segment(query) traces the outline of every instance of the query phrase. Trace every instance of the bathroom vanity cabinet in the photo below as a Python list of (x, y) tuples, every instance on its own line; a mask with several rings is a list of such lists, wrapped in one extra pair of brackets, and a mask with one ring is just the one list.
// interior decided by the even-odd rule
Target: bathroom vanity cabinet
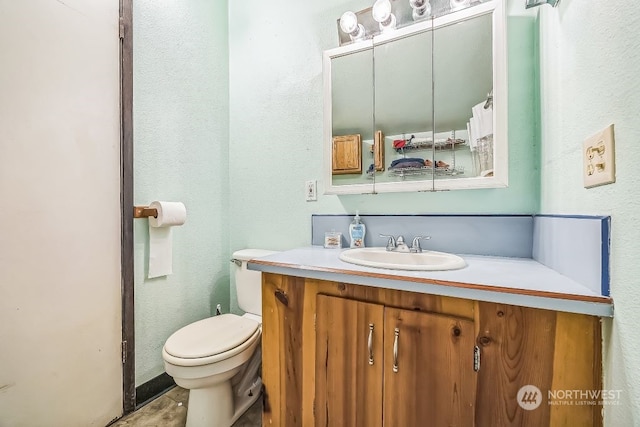
[[(472, 361), (474, 352), (474, 320), (461, 317), (403, 309), (351, 299), (319, 294), (316, 299), (315, 349), (315, 426), (340, 425), (380, 427), (391, 425), (407, 426), (421, 425), (421, 420), (430, 420), (435, 425), (473, 425), (473, 405), (475, 398), (475, 375)], [(444, 407), (450, 407), (451, 411), (440, 411)]]
[[(547, 310), (277, 274), (263, 272), (263, 380), (265, 388), (263, 422), (264, 426), (450, 426), (602, 426), (601, 405), (553, 399), (548, 391), (602, 390), (600, 318), (595, 316)], [(520, 389), (529, 384), (541, 390), (541, 396), (519, 396)], [(536, 409), (526, 408), (533, 399), (542, 402)]]

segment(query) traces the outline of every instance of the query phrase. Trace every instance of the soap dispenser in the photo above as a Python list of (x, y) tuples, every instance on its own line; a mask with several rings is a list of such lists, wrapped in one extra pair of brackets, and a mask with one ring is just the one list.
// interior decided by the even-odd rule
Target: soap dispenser
[(361, 220), (359, 215), (359, 211), (356, 211), (356, 214), (354, 218), (349, 227), (349, 234), (351, 242), (350, 245), (351, 248), (358, 248), (365, 247), (364, 240), (366, 232), (366, 226)]

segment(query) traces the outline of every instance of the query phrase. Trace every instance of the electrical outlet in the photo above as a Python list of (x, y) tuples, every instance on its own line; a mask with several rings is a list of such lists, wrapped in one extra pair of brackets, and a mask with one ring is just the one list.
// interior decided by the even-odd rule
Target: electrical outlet
[(305, 182), (305, 189), (306, 201), (317, 201), (317, 190), (316, 181), (314, 180), (310, 180)]
[(615, 154), (614, 133), (613, 124), (600, 132), (585, 140), (583, 144), (583, 169), (584, 187), (588, 188), (613, 183), (615, 182)]

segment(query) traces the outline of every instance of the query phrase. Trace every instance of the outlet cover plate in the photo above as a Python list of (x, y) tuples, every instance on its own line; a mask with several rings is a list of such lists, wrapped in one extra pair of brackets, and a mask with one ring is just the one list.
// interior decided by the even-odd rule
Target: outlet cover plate
[(615, 157), (614, 128), (612, 124), (600, 132), (586, 139), (583, 143), (583, 149), (582, 153), (583, 161), (583, 171), (584, 187), (588, 188), (613, 183), (615, 182)]

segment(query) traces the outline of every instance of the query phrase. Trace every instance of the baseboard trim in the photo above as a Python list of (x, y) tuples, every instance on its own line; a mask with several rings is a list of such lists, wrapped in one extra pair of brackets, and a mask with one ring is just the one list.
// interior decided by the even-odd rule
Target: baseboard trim
[(143, 406), (172, 388), (176, 386), (173, 378), (166, 373), (164, 373), (141, 385), (136, 387), (136, 409), (137, 409)]

